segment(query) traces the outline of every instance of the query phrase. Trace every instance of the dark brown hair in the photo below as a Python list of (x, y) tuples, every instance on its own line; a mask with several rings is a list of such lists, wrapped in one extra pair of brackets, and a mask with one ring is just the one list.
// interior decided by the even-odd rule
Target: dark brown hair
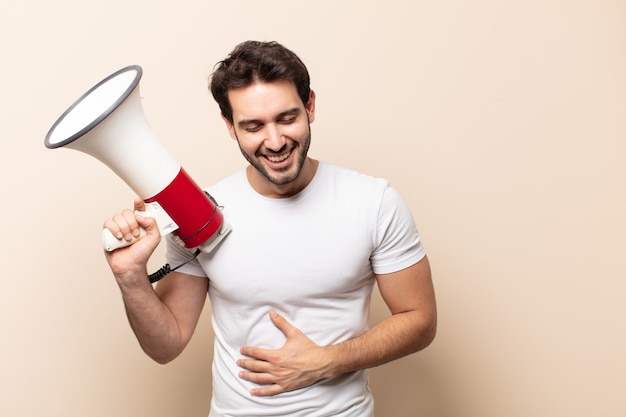
[(310, 95), (310, 78), (306, 67), (297, 55), (277, 42), (246, 41), (236, 46), (227, 58), (219, 62), (210, 78), (210, 91), (217, 102), (224, 117), (232, 123), (233, 121), (232, 108), (228, 99), (228, 90), (245, 87), (259, 81), (268, 82), (279, 80), (287, 80), (293, 82), (302, 101), (306, 105)]

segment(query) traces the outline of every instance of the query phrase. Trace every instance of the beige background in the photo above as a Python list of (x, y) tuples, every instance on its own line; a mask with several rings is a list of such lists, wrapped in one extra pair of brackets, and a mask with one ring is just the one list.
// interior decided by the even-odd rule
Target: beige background
[[(205, 83), (213, 65), (243, 39), (276, 39), (298, 52), (310, 68), (318, 97), (312, 156), (389, 179), (408, 199), (433, 263), (441, 324), (436, 342), (424, 352), (372, 371), (379, 417), (483, 417), (624, 416), (626, 380), (626, 273), (626, 3), (617, 0), (435, 1), (198, 1), (111, 0), (106, 2), (25, 0), (4, 3), (0, 17), (2, 65), (0, 113), (2, 220), (2, 289), (0, 293), (0, 416), (82, 416), (206, 416), (210, 390), (211, 334), (207, 310), (188, 350), (175, 362), (164, 367), (151, 362), (140, 350), (126, 322), (118, 291), (102, 255), (99, 239), (102, 220), (133, 201), (129, 188), (97, 160), (72, 150), (46, 150), (42, 141), (50, 125), (71, 102), (102, 77), (127, 64), (141, 64), (145, 72), (141, 85), (145, 112), (163, 143), (200, 184), (209, 184), (243, 165), (243, 160), (224, 128)], [(377, 298), (372, 321), (387, 314)], [(161, 266), (163, 253), (157, 253), (153, 268)]]

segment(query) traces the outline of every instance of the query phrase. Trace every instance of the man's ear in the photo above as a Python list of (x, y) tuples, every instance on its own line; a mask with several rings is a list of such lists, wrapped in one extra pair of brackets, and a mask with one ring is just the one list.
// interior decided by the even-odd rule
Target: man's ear
[(225, 123), (230, 135), (233, 140), (237, 140), (237, 138), (236, 134), (234, 130), (234, 125), (222, 114), (221, 116), (223, 120)]
[(311, 90), (307, 104), (305, 105), (305, 109), (306, 109), (309, 122), (310, 123), (314, 122), (315, 116), (315, 101), (316, 97), (315, 92)]

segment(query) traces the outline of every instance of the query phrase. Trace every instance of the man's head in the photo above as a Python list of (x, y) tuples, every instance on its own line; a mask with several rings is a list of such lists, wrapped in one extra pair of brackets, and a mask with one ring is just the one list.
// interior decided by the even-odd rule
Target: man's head
[(306, 67), (297, 55), (277, 42), (246, 41), (238, 45), (227, 58), (217, 64), (216, 68), (211, 77), (210, 86), (211, 93), (218, 104), (222, 114), (227, 121), (233, 122), (232, 108), (228, 96), (229, 90), (246, 87), (256, 82), (269, 82), (281, 80), (289, 81), (293, 83), (302, 102), (306, 105), (310, 96), (310, 78)]
[(315, 120), (315, 93), (310, 89), (308, 71), (300, 59), (292, 52), (275, 42), (255, 42), (249, 41), (238, 45), (228, 58), (218, 64), (211, 80), (211, 90), (220, 108), (231, 138), (236, 140), (243, 155), (250, 164), (248, 171), (248, 179), (255, 190), (265, 196), (279, 198), (293, 195), (303, 189), (313, 178), (318, 163), (307, 156), (311, 138), (310, 124)]

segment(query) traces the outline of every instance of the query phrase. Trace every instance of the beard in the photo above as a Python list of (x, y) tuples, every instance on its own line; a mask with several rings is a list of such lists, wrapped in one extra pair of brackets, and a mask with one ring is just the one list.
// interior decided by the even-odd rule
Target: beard
[(286, 185), (294, 181), (299, 177), (307, 157), (311, 141), (311, 130), (309, 124), (308, 131), (301, 145), (294, 147), (290, 152), (297, 152), (295, 163), (285, 170), (276, 171), (268, 169), (261, 159), (255, 155), (250, 155), (242, 149), (238, 140), (237, 140), (241, 152), (245, 159), (260, 173), (269, 181), (273, 184), (279, 186)]

